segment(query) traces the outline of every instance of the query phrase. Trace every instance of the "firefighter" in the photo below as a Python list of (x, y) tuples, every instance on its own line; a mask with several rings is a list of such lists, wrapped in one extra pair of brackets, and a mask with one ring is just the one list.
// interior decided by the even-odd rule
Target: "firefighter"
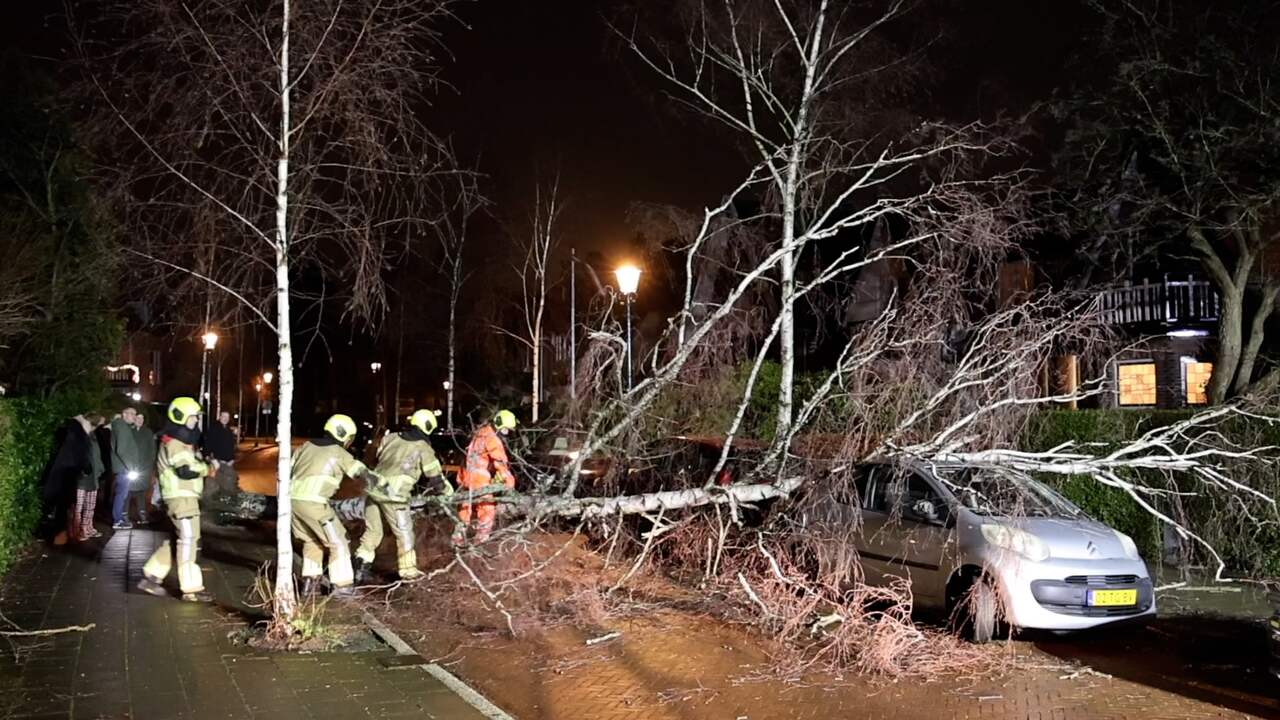
[[(516, 418), (512, 412), (504, 409), (495, 414), (491, 421), (477, 429), (467, 449), (465, 465), (460, 474), (459, 485), (467, 489), (469, 500), (474, 491), (500, 482), (513, 490), (516, 479), (510, 470), (508, 457), (503, 438), (516, 428)], [(486, 494), (460, 506), (458, 514), (460, 522), (452, 537), (454, 546), (461, 546), (466, 540), (466, 532), (471, 520), (474, 506), (476, 521), (475, 541), (480, 544), (487, 540), (494, 527), (497, 508), (492, 496)]]
[[(167, 414), (168, 422), (162, 432), (156, 464), (161, 497), (176, 534), (176, 567), (182, 599), (189, 602), (210, 602), (213, 598), (204, 587), (201, 569), (196, 562), (200, 537), (200, 501), (205, 478), (217, 472), (217, 461), (207, 464), (195, 454), (200, 432), (195, 428), (203, 409), (197, 401), (189, 397), (178, 397), (170, 403)], [(175, 550), (166, 538), (146, 563), (138, 587), (145, 592), (159, 596), (167, 595), (162, 585), (174, 565), (172, 557)]]
[(401, 580), (410, 581), (420, 579), (424, 574), (417, 568), (414, 527), (409, 505), (410, 493), (422, 476), (432, 483), (441, 482), (445, 495), (452, 494), (453, 488), (442, 475), (441, 466), (428, 437), (438, 426), (434, 411), (419, 409), (409, 418), (409, 429), (399, 433), (386, 435), (378, 450), (376, 472), (381, 481), (370, 489), (365, 507), (365, 529), (355, 554), (354, 565), (357, 584), (368, 582), (376, 551), (382, 540), (384, 523), (389, 526), (395, 538), (398, 554), (398, 573)]
[(303, 443), (293, 458), (291, 486), (292, 531), (302, 542), (303, 595), (317, 595), (321, 589), (325, 550), (329, 554), (328, 575), (335, 596), (346, 596), (352, 593), (353, 571), (346, 532), (329, 502), (338, 489), (344, 475), (369, 482), (377, 478), (364, 464), (352, 456), (348, 449), (358, 430), (353, 419), (343, 414), (335, 414), (325, 422), (323, 437)]

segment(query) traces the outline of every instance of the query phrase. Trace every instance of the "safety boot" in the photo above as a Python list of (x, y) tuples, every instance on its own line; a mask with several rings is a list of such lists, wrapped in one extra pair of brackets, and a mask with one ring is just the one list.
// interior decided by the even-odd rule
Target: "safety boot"
[(313, 577), (307, 577), (303, 578), (302, 589), (302, 596), (308, 598), (313, 598), (318, 597), (322, 594), (323, 588), (323, 579), (317, 575)]
[(182, 594), (181, 600), (185, 602), (198, 603), (212, 603), (214, 599), (213, 595), (206, 590), (202, 590), (198, 591), (192, 592)]
[(164, 597), (168, 595), (167, 591), (165, 590), (160, 582), (144, 575), (136, 587), (142, 591), (157, 597)]
[(358, 557), (353, 557), (352, 562), (354, 577), (354, 585), (366, 585), (371, 583), (372, 579), (372, 574), (368, 563), (362, 558)]
[(354, 586), (347, 585), (345, 586), (334, 586), (331, 591), (330, 596), (334, 598), (343, 599), (348, 599), (356, 597), (356, 592)]

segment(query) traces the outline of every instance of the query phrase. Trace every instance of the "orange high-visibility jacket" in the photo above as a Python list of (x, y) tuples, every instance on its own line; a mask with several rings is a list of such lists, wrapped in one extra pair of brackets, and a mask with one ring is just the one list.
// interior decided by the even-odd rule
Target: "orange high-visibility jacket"
[(465, 466), (459, 484), (469, 488), (483, 487), (494, 483), (494, 478), (512, 488), (515, 484), (515, 479), (509, 467), (509, 461), (504, 443), (492, 425), (486, 424), (476, 431), (467, 449)]

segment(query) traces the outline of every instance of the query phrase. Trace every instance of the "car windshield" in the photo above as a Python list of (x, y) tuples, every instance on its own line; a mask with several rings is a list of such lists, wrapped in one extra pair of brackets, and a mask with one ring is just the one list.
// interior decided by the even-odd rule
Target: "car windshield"
[(964, 506), (979, 515), (1009, 517), (1080, 517), (1082, 511), (1050, 487), (1024, 474), (1006, 470), (981, 468), (983, 469), (966, 469), (950, 473), (939, 473)]

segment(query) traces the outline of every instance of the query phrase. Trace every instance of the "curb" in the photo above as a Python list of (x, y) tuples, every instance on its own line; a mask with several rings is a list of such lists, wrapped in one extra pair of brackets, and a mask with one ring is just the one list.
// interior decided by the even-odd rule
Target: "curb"
[[(499, 708), (486, 698), (444, 668), (435, 663), (424, 663), (417, 666), (438, 680), (453, 692), (487, 718), (491, 720), (515, 720), (515, 718)], [(399, 655), (406, 656), (418, 655), (415, 651), (388, 627), (367, 611), (362, 611), (362, 619), (370, 629)]]

